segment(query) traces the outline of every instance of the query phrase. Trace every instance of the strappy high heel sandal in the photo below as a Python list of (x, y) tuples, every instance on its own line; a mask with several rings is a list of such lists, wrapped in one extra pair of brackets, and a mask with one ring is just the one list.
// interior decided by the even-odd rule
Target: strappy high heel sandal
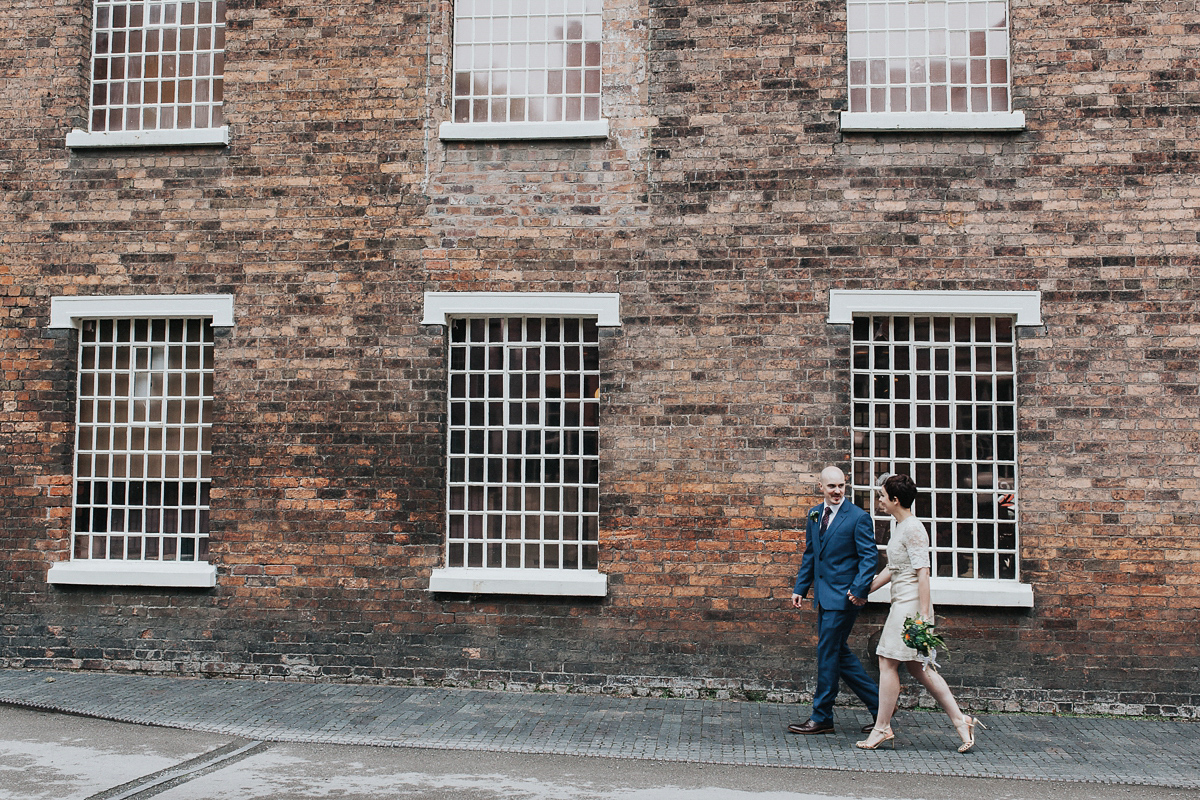
[(958, 753), (967, 753), (975, 746), (975, 726), (977, 725), (982, 729), (986, 730), (986, 726), (976, 717), (965, 717), (968, 733), (968, 739), (958, 746)]
[[(895, 746), (895, 736), (890, 727), (885, 729), (873, 728), (871, 734), (868, 739), (856, 742), (856, 747), (865, 750), (875, 750), (885, 744), (890, 744), (893, 750)], [(883, 738), (871, 744), (871, 738), (876, 734), (883, 734)]]

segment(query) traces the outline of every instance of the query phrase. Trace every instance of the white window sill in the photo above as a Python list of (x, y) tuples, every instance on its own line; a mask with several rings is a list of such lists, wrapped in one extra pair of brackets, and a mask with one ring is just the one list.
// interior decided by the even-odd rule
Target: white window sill
[[(962, 606), (1032, 608), (1034, 599), (1032, 586), (1014, 581), (933, 577), (931, 581), (932, 601), (935, 609), (940, 606)], [(890, 603), (890, 584), (870, 593), (869, 602)]]
[(66, 146), (73, 149), (170, 146), (188, 146), (229, 145), (230, 138), (228, 125), (217, 128), (201, 129), (183, 129), (144, 131), (92, 132), (76, 129), (68, 133), (66, 139)]
[(104, 560), (84, 560), (54, 563), (50, 568), (47, 577), (48, 583), (55, 585), (111, 586), (116, 587), (132, 586), (186, 588), (210, 588), (216, 586), (216, 566), (203, 562), (159, 562)]
[(457, 123), (444, 121), (439, 127), (439, 139), (446, 141), (478, 141), (560, 139), (606, 139), (609, 135), (609, 122), (605, 119), (592, 121), (548, 122)]
[(607, 576), (598, 572), (586, 570), (469, 568), (445, 568), (432, 571), (428, 591), (474, 594), (493, 594), (604, 597), (607, 593)]
[(1024, 112), (841, 112), (840, 123), (842, 132), (891, 132), (914, 131), (966, 132), (1019, 131), (1026, 129)]

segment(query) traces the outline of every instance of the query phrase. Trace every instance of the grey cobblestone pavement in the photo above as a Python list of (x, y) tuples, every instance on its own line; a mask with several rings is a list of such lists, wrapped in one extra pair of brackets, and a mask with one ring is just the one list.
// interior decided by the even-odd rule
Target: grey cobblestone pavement
[(860, 751), (852, 746), (869, 717), (862, 709), (838, 708), (836, 736), (803, 737), (786, 734), (786, 724), (804, 718), (808, 706), (695, 699), (500, 692), (464, 689), (212, 679), (48, 671), (0, 670), (0, 703), (126, 722), (218, 733), (254, 740), (536, 753), (746, 765), (1200, 788), (1200, 722), (1143, 718), (1109, 718), (1000, 714), (979, 715), (988, 728), (977, 733), (977, 749), (963, 756), (955, 751), (957, 739), (944, 714), (921, 711), (902, 711), (895, 723), (897, 750)]

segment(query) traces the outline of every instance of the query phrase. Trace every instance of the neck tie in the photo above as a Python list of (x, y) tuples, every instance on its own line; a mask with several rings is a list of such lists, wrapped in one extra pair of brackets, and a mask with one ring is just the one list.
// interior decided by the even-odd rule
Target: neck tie
[(832, 512), (832, 510), (829, 506), (825, 506), (820, 525), (820, 533), (822, 535), (826, 532)]

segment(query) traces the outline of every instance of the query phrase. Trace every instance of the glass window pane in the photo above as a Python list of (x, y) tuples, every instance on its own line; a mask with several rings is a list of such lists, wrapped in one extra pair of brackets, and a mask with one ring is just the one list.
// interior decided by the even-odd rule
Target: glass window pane
[[(598, 334), (593, 321), (570, 318), (452, 319), (449, 325), (449, 455), (446, 564), (450, 567), (484, 566), (484, 551), (474, 560), (467, 540), (474, 537), (492, 542), (486, 551), (486, 565), (498, 568), (579, 568), (587, 562), (558, 548), (542, 544), (599, 530), (598, 473), (593, 459), (599, 451), (598, 408), (600, 359), (597, 345)], [(463, 448), (509, 457), (487, 459), (492, 466), (475, 470), (461, 466)], [(488, 516), (473, 527), (462, 519), (462, 506), (481, 509), (486, 495), (488, 510), (507, 512)], [(460, 395), (474, 381), (488, 388), (488, 402), (464, 403)], [(488, 346), (464, 347), (458, 343), (477, 337)], [(485, 405), (496, 413), (484, 413)]]
[[(921, 491), (914, 510), (934, 533), (934, 559), (939, 575), (950, 577), (1017, 579), (1016, 547), (1017, 497), (1015, 438), (1016, 412), (1012, 318), (1002, 317), (935, 316), (856, 317), (851, 331), (853, 481), (860, 504), (874, 508), (874, 481), (882, 472), (903, 472), (912, 476)], [(995, 520), (1004, 520), (1003, 536), (997, 536)], [(889, 525), (891, 517), (877, 514), (879, 525)], [(947, 346), (932, 347), (920, 343), (946, 341)]]

